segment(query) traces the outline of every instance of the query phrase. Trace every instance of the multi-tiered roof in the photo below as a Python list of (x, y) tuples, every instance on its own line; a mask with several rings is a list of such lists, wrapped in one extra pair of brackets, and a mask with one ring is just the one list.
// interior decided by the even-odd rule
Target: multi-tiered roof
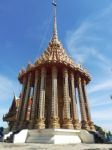
[(58, 37), (57, 26), (56, 13), (55, 11), (54, 19), (54, 23), (53, 32), (51, 40), (48, 45), (48, 46), (45, 50), (43, 54), (38, 58), (34, 64), (28, 64), (27, 68), (20, 71), (18, 79), (19, 79), (21, 83), (22, 81), (22, 77), (29, 72), (34, 70), (38, 67), (42, 66), (43, 65), (49, 65), (54, 64), (67, 66), (70, 70), (71, 69), (80, 74), (85, 78), (86, 78), (87, 82), (88, 83), (91, 79), (91, 78), (87, 70), (83, 68), (80, 64), (75, 64), (73, 60), (68, 56), (60, 41)]

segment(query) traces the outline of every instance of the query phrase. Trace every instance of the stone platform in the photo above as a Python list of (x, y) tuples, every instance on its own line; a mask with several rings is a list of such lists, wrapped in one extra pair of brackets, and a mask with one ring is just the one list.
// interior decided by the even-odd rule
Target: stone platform
[(14, 143), (35, 143), (52, 144), (71, 144), (88, 143), (94, 143), (94, 139), (93, 135), (88, 132), (85, 130), (78, 130), (62, 129), (39, 129), (37, 130), (22, 130), (18, 135), (17, 133), (14, 137)]

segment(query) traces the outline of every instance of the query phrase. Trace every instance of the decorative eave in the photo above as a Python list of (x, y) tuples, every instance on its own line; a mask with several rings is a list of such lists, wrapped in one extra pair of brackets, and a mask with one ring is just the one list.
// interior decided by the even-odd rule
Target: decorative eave
[(22, 76), (23, 77), (26, 73), (26, 71), (27, 70), (24, 69), (20, 70), (18, 77), (18, 80), (20, 80)]
[(85, 78), (87, 80), (87, 84), (90, 80), (91, 82), (91, 77), (87, 70), (81, 67), (83, 66), (76, 64), (72, 64), (68, 63), (65, 61), (66, 62), (62, 61), (55, 61), (51, 60), (53, 61), (45, 61), (47, 62), (43, 61), (45, 62), (43, 63), (38, 64), (40, 63), (35, 64), (37, 63), (33, 64), (28, 64), (27, 68), (25, 69), (27, 70), (23, 69), (25, 70), (22, 69), (19, 74), (18, 79), (22, 84), (23, 80), (23, 77), (26, 76), (31, 72), (33, 72), (31, 73), (35, 72), (36, 69), (41, 68), (41, 66), (45, 66), (46, 65), (51, 66), (51, 63), (53, 66), (53, 64), (67, 67), (69, 69), (74, 71), (75, 74), (75, 71), (77, 75), (78, 74)]
[(82, 66), (78, 64), (75, 69), (75, 70), (79, 76), (80, 76), (86, 80), (87, 81), (87, 85), (91, 80), (91, 77), (87, 70), (82, 67)]
[(30, 62), (27, 67), (26, 72), (31, 72), (34, 68), (35, 67), (34, 64), (30, 64)]
[(30, 72), (32, 72), (34, 70), (35, 66), (34, 64), (29, 63), (27, 66), (26, 70), (24, 69), (23, 69), (19, 72), (18, 79), (21, 83), (21, 79)]

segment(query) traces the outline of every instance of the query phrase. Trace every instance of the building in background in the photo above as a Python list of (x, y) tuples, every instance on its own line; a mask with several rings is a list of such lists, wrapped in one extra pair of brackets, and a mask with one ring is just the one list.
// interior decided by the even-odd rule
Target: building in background
[[(20, 97), (16, 97), (15, 94), (10, 108), (9, 109), (8, 113), (3, 116), (3, 121), (6, 121), (8, 124), (9, 131), (13, 130), (13, 128), (14, 124), (17, 119), (17, 116), (21, 101), (21, 94)], [(29, 120), (30, 116), (32, 102), (32, 98), (30, 96), (28, 107), (26, 118), (26, 120)]]

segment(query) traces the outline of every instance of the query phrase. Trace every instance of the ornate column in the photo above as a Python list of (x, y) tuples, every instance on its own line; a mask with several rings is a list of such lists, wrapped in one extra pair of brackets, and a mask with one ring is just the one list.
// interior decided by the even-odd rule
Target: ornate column
[(13, 130), (15, 130), (19, 128), (19, 126), (21, 118), (22, 114), (21, 116), (22, 113), (24, 101), (25, 94), (26, 90), (27, 82), (27, 78), (25, 75), (23, 78), (22, 91), (21, 90), (20, 104), (18, 110), (17, 117), (17, 121), (14, 123)]
[(81, 115), (81, 119), (82, 129), (84, 129), (88, 130), (89, 128), (87, 121), (86, 114), (85, 106), (83, 94), (82, 90), (81, 79), (82, 78), (78, 77), (78, 89), (79, 97), (80, 107)]
[(38, 82), (39, 78), (38, 77), (39, 73), (37, 69), (35, 72), (35, 81), (34, 86), (33, 99), (32, 107), (31, 111), (31, 115), (29, 128), (31, 129), (34, 128), (36, 121), (36, 119), (37, 115), (36, 117), (37, 109), (37, 94)]
[(21, 116), (21, 126), (20, 124), (21, 128), (26, 128), (27, 123), (26, 120), (26, 116), (28, 105), (29, 98), (30, 94), (31, 86), (30, 88), (31, 84), (31, 78), (32, 74), (30, 73), (29, 72), (28, 78), (27, 87), (24, 101), (23, 108)]
[(37, 124), (37, 128), (40, 129), (44, 129), (45, 127), (45, 115), (44, 117), (45, 111), (45, 87), (46, 73), (46, 69), (43, 67), (41, 70), (41, 77), (40, 90), (39, 105), (38, 115)]
[(63, 127), (68, 129), (72, 129), (73, 127), (72, 121), (70, 115), (70, 110), (69, 95), (68, 80), (68, 70), (65, 68), (64, 67), (63, 74), (63, 91), (64, 89), (63, 93), (64, 107), (64, 112), (63, 116), (64, 118), (63, 123)]
[(87, 117), (87, 120), (91, 130), (95, 130), (94, 123), (92, 122), (90, 110), (89, 103), (87, 95), (85, 85), (86, 87), (86, 81), (84, 79), (82, 82), (83, 95), (84, 95), (85, 104)]
[(57, 72), (58, 74), (57, 69), (54, 65), (52, 68), (52, 92), (51, 107), (51, 112), (50, 127), (53, 128), (59, 128), (60, 127), (59, 123), (58, 112), (58, 100), (57, 85)]
[(71, 71), (70, 77), (71, 87), (71, 98), (72, 102), (71, 100), (72, 106), (72, 111), (73, 119), (73, 123), (74, 129), (79, 129), (80, 128), (78, 116), (77, 108), (76, 99), (75, 87), (74, 83), (75, 85), (74, 79), (74, 75)]

